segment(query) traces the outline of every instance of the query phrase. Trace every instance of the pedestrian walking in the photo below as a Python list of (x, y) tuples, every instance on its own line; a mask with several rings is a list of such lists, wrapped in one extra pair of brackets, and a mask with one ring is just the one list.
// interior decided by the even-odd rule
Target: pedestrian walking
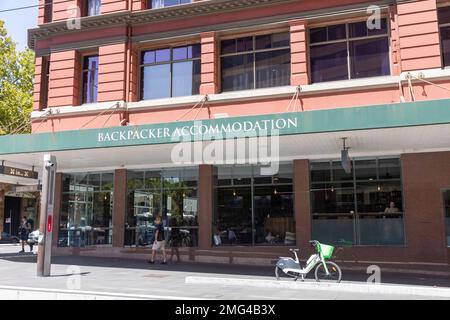
[[(28, 236), (31, 231), (31, 225), (30, 225), (26, 216), (23, 216), (21, 223), (19, 227), (19, 236), (21, 241), (22, 249), (20, 252), (20, 253), (24, 253), (25, 251), (25, 245), (28, 239)], [(30, 252), (32, 252), (32, 246), (30, 246)]]
[(157, 215), (155, 219), (154, 225), (155, 227), (155, 231), (152, 249), (152, 254), (151, 259), (147, 263), (154, 264), (157, 251), (162, 251), (163, 256), (163, 260), (162, 264), (166, 264), (165, 240), (164, 229), (163, 223), (160, 215)]

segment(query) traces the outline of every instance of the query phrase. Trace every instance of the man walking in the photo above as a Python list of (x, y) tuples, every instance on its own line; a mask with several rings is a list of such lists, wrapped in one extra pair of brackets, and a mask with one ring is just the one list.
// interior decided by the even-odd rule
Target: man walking
[(163, 260), (162, 264), (166, 264), (165, 239), (164, 232), (164, 228), (161, 217), (159, 214), (155, 219), (155, 231), (153, 244), (152, 249), (152, 254), (151, 258), (148, 262), (148, 263), (153, 264), (155, 263), (155, 258), (156, 252), (161, 250), (163, 254)]

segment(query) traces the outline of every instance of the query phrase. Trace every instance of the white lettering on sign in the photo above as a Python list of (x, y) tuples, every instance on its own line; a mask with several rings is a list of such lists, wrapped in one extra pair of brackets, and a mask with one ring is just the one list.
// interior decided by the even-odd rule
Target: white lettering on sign
[(128, 129), (113, 131), (98, 132), (97, 141), (101, 143), (114, 142), (145, 140), (154, 140), (168, 138), (175, 139), (179, 138), (205, 136), (216, 136), (219, 134), (227, 135), (228, 134), (234, 134), (238, 135), (243, 132), (246, 133), (270, 132), (276, 130), (284, 130), (298, 127), (298, 118), (293, 118), (286, 119), (282, 119), (246, 121), (240, 122), (240, 121), (224, 124), (205, 124), (199, 121), (190, 126), (174, 127), (176, 128), (165, 127), (150, 129), (146, 128), (140, 129)]

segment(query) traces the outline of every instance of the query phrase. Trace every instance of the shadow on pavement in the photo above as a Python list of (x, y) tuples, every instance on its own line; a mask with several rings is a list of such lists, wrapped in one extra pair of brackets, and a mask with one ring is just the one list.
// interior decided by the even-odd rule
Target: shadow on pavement
[[(164, 265), (158, 263), (151, 265), (144, 260), (140, 260), (121, 258), (115, 258), (76, 256), (56, 256), (52, 258), (52, 264), (108, 268), (114, 268), (156, 271), (178, 272), (204, 274), (207, 276), (212, 276), (229, 275), (238, 277), (253, 276), (260, 276), (269, 277), (275, 279), (274, 274), (274, 267), (266, 266), (254, 266), (189, 262), (171, 263)], [(388, 273), (381, 273), (381, 282), (385, 284), (393, 284), (416, 285), (444, 287), (450, 287), (450, 277), (439, 275), (420, 274)], [(29, 263), (36, 263), (36, 255), (26, 254), (0, 254), (0, 260), (6, 260), (14, 262)], [(347, 281), (366, 282), (369, 276), (363, 271), (351, 271), (343, 269), (343, 281)], [(308, 277), (310, 280), (313, 276), (313, 270)], [(81, 275), (87, 275), (90, 272), (86, 272)], [(96, 272), (91, 270), (92, 273)]]

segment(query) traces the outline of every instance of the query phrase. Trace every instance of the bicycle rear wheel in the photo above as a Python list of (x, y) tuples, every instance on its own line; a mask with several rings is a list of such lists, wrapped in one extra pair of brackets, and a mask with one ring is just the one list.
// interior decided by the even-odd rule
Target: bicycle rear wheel
[(329, 273), (327, 276), (327, 274), (323, 263), (320, 263), (317, 267), (315, 271), (315, 278), (317, 282), (324, 281), (334, 282), (338, 283), (341, 281), (342, 277), (342, 273), (340, 267), (335, 263), (330, 261), (326, 261), (326, 266)]
[(283, 270), (277, 266), (275, 268), (275, 275), (277, 280), (290, 280), (297, 281), (299, 277), (299, 275), (295, 273), (289, 272), (287, 273), (283, 272)]

